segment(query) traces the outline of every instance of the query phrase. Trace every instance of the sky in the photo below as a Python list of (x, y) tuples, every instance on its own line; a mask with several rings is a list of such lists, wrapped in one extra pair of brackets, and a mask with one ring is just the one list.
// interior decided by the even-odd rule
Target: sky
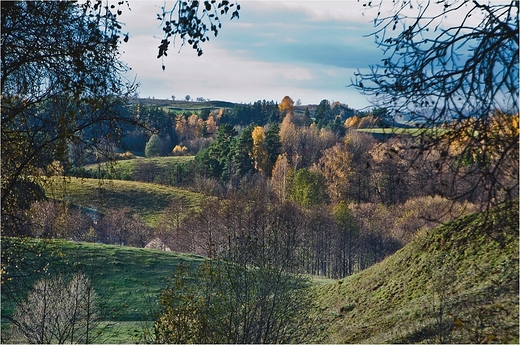
[(369, 101), (352, 87), (348, 87), (357, 70), (367, 71), (369, 66), (379, 63), (384, 55), (368, 35), (374, 31), (373, 22), (374, 16), (363, 12), (362, 3), (355, 0), (321, 1), (240, 0), (240, 19), (222, 18), (222, 28), (217, 36), (202, 44), (204, 54), (200, 56), (188, 45), (181, 47), (178, 40), (175, 47), (171, 48), (166, 58), (157, 59), (158, 45), (163, 36), (160, 23), (156, 18), (162, 6), (171, 7), (174, 2), (154, 1), (130, 1), (130, 11), (126, 10), (120, 18), (125, 24), (123, 32), (129, 32), (129, 42), (122, 45), (122, 59), (131, 68), (126, 77), (141, 83), (138, 92), (140, 97), (153, 97), (157, 99), (183, 99), (189, 94), (193, 100), (198, 97), (242, 103), (250, 103), (264, 99), (279, 102), (287, 95), (303, 104), (318, 104), (321, 100), (338, 101), (356, 109), (362, 109), (370, 106)]

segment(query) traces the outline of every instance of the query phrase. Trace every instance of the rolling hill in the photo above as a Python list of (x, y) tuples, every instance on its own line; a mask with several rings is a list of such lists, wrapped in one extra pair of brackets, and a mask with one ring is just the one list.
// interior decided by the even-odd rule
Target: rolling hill
[[(35, 281), (35, 274), (25, 275), (23, 268), (38, 266), (38, 262), (48, 262), (47, 272), (84, 272), (92, 281), (96, 292), (103, 302), (103, 312), (100, 316), (101, 321), (111, 322), (110, 330), (105, 330), (101, 341), (109, 343), (132, 343), (136, 332), (147, 322), (153, 321), (153, 314), (160, 291), (166, 287), (176, 268), (179, 264), (189, 267), (196, 267), (205, 259), (199, 256), (138, 248), (90, 243), (83, 243), (58, 240), (49, 240), (45, 241), (34, 239), (3, 238), (2, 248), (7, 257), (17, 261), (15, 274), (24, 277), (28, 280), (21, 285), (28, 289)], [(10, 315), (14, 308), (3, 292), (2, 297), (2, 316)], [(3, 332), (9, 327), (1, 327)]]
[(323, 332), (315, 341), (331, 343), (407, 343), (430, 342), (478, 343), (483, 342), (518, 343), (519, 303), (518, 202), (506, 204), (487, 213), (475, 213), (427, 232), (419, 233), (413, 241), (385, 260), (357, 274), (318, 289), (319, 314), (324, 317)]
[(129, 103), (132, 104), (138, 103), (148, 105), (152, 105), (164, 108), (169, 110), (176, 111), (199, 111), (203, 109), (208, 109), (212, 110), (222, 108), (231, 108), (236, 107), (234, 103), (226, 101), (216, 101), (218, 100), (200, 102), (190, 101), (174, 100), (162, 99), (138, 98), (136, 99), (130, 99)]
[(89, 209), (93, 209), (102, 213), (111, 208), (120, 208), (127, 207), (137, 214), (141, 216), (148, 225), (154, 226), (164, 209), (176, 198), (184, 198), (187, 203), (188, 209), (197, 208), (205, 197), (201, 194), (174, 187), (142, 182), (117, 180), (102, 180), (70, 177), (62, 178), (57, 177), (49, 180), (46, 186), (46, 196), (52, 199), (63, 200), (67, 201), (74, 205)]

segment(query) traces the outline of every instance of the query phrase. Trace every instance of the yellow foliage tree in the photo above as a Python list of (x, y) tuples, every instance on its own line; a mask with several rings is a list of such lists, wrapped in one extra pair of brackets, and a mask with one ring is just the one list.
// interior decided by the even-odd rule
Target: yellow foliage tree
[(265, 173), (267, 170), (268, 158), (268, 154), (264, 144), (265, 138), (265, 134), (262, 126), (256, 126), (253, 130), (252, 134), (253, 142), (253, 156), (255, 164), (255, 169), (261, 172)]
[(351, 118), (346, 119), (345, 123), (345, 127), (348, 128), (354, 128), (358, 125), (359, 119), (358, 117), (354, 115), (355, 116), (349, 117)]
[(284, 118), (280, 126), (280, 138), (282, 145), (282, 151), (287, 153), (291, 157), (297, 153), (298, 145), (298, 136), (295, 125), (292, 120), (293, 116), (292, 112), (288, 112)]
[(187, 120), (188, 128), (187, 138), (190, 139), (194, 139), (200, 137), (202, 133), (202, 129), (204, 121), (196, 114), (192, 114)]
[(206, 123), (206, 131), (208, 134), (212, 134), (216, 133), (217, 129), (217, 125), (214, 117), (211, 113), (207, 118)]
[(181, 141), (185, 139), (188, 131), (188, 128), (186, 118), (181, 114), (176, 116), (176, 120), (175, 131), (178, 137)]
[(286, 200), (286, 194), (288, 186), (288, 178), (291, 173), (289, 162), (285, 153), (279, 155), (276, 161), (272, 171), (272, 176), (270, 182), (272, 188), (275, 193), (280, 201), (283, 202)]
[(326, 183), (329, 191), (329, 195), (333, 201), (337, 201), (344, 200), (348, 192), (349, 182), (353, 170), (351, 165), (352, 155), (346, 148), (344, 144), (339, 143), (324, 151), (323, 157), (319, 160), (319, 168), (326, 180)]
[(278, 107), (281, 112), (287, 112), (287, 114), (293, 114), (294, 112), (294, 101), (289, 96), (285, 96), (282, 100)]
[(176, 145), (173, 150), (172, 153), (172, 154), (176, 156), (185, 155), (187, 152), (187, 148), (186, 146)]

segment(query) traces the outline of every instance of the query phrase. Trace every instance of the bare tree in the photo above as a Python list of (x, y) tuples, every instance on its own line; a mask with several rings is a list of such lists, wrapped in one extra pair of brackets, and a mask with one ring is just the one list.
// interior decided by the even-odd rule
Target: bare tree
[(108, 244), (112, 244), (132, 246), (143, 248), (152, 237), (152, 230), (143, 222), (139, 216), (133, 213), (131, 209), (127, 208), (109, 210), (99, 223), (98, 229), (98, 239), (104, 243)]
[(30, 343), (46, 344), (53, 343), (62, 344), (66, 342), (89, 343), (93, 341), (93, 330), (97, 323), (98, 312), (97, 308), (98, 298), (89, 279), (84, 274), (77, 274), (68, 280), (62, 275), (54, 277), (44, 277), (35, 284), (26, 301), (18, 305), (17, 309), (11, 319), (15, 334), (19, 334)]
[(439, 173), (447, 170), (453, 172), (452, 185), (466, 184), (464, 188), (453, 188), (453, 198), (471, 198), (478, 199), (488, 206), (516, 197), (518, 193), (518, 129), (519, 37), (518, 0), (501, 2), (448, 0), (444, 1), (414, 1), (403, 0), (392, 2), (392, 8), (388, 11), (389, 2), (368, 2), (363, 6), (378, 11), (373, 22), (377, 30), (373, 34), (376, 43), (386, 55), (381, 64), (371, 67), (368, 73), (358, 72), (353, 83), (356, 88), (373, 99), (373, 103), (385, 106), (390, 116), (403, 117), (425, 129), (417, 140), (415, 160), (423, 159), (434, 147), (440, 154), (436, 168)]

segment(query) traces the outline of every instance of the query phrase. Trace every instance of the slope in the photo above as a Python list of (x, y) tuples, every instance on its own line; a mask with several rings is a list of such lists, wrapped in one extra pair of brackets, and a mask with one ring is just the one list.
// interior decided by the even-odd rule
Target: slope
[(518, 201), (505, 204), (486, 213), (476, 213), (439, 227), (427, 233), (421, 233), (409, 244), (382, 262), (364, 271), (329, 285), (320, 287), (318, 291), (319, 314), (324, 318), (323, 333), (317, 337), (316, 341), (335, 343), (389, 343), (445, 342), (466, 343), (495, 342), (518, 342), (518, 308), (519, 304), (518, 247)]
[(57, 177), (49, 180), (46, 186), (46, 196), (51, 199), (66, 200), (72, 204), (86, 208), (95, 208), (99, 212), (103, 213), (112, 208), (119, 208), (128, 207), (134, 212), (142, 217), (148, 225), (155, 226), (163, 210), (176, 198), (183, 198), (187, 204), (187, 209), (198, 208), (205, 197), (201, 194), (174, 187), (142, 182), (117, 180), (103, 180), (80, 178), (61, 178)]

